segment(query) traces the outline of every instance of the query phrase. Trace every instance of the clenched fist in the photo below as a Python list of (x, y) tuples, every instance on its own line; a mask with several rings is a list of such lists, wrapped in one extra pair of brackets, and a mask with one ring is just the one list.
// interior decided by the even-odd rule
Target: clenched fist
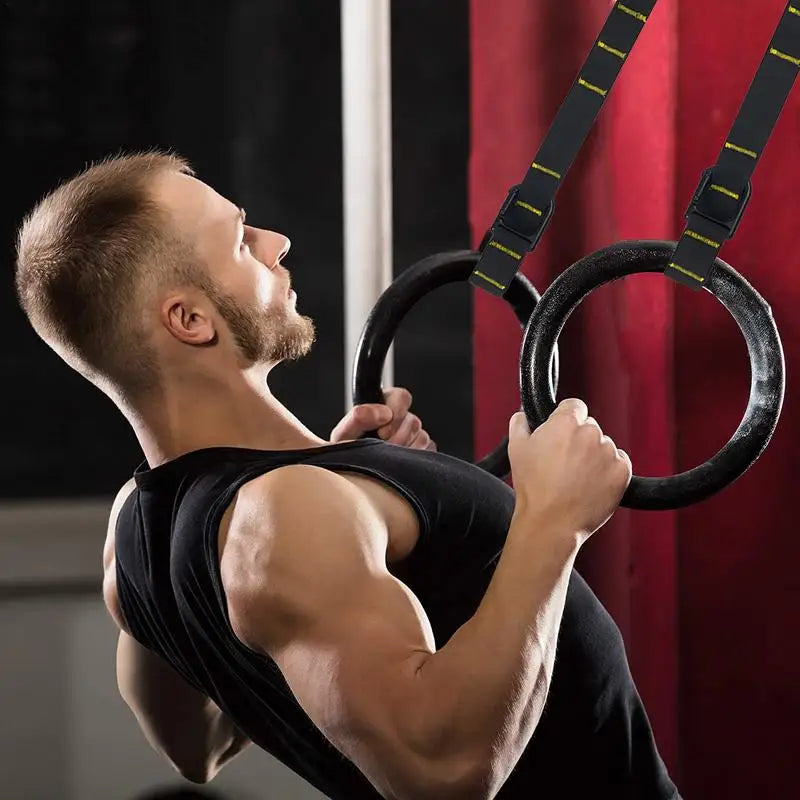
[(518, 505), (560, 527), (565, 526), (584, 541), (607, 521), (617, 508), (632, 477), (631, 462), (626, 453), (618, 449), (610, 438), (604, 435), (597, 421), (589, 416), (586, 404), (579, 399), (568, 399), (561, 402), (547, 421), (531, 432), (524, 414), (520, 412), (512, 416), (509, 427), (509, 455)]

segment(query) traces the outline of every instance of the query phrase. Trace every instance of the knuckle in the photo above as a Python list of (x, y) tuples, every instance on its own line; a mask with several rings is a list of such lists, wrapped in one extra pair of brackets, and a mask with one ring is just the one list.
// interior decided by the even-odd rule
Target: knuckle
[(576, 413), (588, 412), (588, 408), (585, 402), (578, 398), (569, 398), (564, 400), (562, 404), (567, 409)]
[(623, 450), (618, 449), (616, 456), (617, 460), (620, 465), (621, 469), (628, 475), (632, 474), (632, 466), (630, 458), (627, 453)]
[(579, 419), (577, 413), (559, 413), (549, 419), (548, 424), (552, 425), (554, 428), (566, 430), (573, 430), (577, 428), (579, 423)]
[(616, 461), (618, 458), (618, 451), (616, 446), (613, 440), (609, 437), (603, 437), (601, 444), (602, 447), (606, 456)]
[(588, 425), (576, 425), (576, 435), (581, 437), (588, 442), (593, 443), (602, 443), (603, 439), (603, 435), (598, 426)]

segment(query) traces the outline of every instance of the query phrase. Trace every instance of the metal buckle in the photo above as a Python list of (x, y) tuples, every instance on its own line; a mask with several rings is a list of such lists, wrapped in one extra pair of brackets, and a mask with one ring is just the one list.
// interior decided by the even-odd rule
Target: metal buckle
[[(732, 238), (738, 227), (753, 191), (749, 180), (737, 199), (733, 190), (725, 186), (726, 178), (714, 179), (714, 168), (709, 168), (704, 171), (699, 185), (693, 196), (685, 215), (687, 221), (691, 214), (696, 214), (724, 228), (727, 232), (727, 238)], [(731, 212), (731, 199), (737, 203), (735, 209)]]
[(519, 195), (519, 185), (514, 185), (510, 190), (490, 230), (500, 227), (527, 242), (526, 252), (530, 252), (535, 248), (544, 232), (554, 212), (554, 201), (549, 203), (541, 217), (537, 217), (537, 227), (532, 233), (521, 230), (517, 227), (508, 223), (506, 219), (507, 213), (511, 210)]

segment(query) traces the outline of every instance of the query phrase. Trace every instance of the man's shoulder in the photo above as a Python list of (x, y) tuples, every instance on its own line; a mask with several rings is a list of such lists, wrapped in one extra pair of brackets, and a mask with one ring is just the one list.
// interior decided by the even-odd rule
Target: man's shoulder
[(252, 600), (253, 591), (263, 600), (282, 597), (299, 585), (307, 585), (321, 580), (324, 573), (345, 574), (353, 563), (377, 560), (385, 556), (387, 535), (386, 523), (361, 488), (337, 473), (311, 465), (293, 465), (278, 469), (254, 479), (240, 489), (236, 499), (227, 510), (220, 527), (218, 545), (222, 581), (229, 599), (236, 596)]
[(136, 483), (133, 477), (125, 483), (117, 493), (114, 499), (110, 510), (103, 556), (103, 563), (104, 569), (108, 569), (114, 559), (115, 555), (114, 545), (115, 541), (115, 532), (119, 515), (125, 503), (133, 492), (136, 490)]
[(304, 484), (313, 485), (319, 487), (328, 486), (335, 489), (344, 480), (340, 474), (327, 468), (305, 463), (297, 463), (284, 465), (270, 470), (254, 478), (243, 485), (242, 489), (258, 490), (263, 487), (269, 489), (278, 485), (288, 488), (293, 484), (300, 486)]
[(103, 595), (106, 606), (110, 614), (119, 627), (124, 631), (126, 627), (120, 610), (116, 587), (116, 558), (115, 537), (117, 522), (120, 512), (126, 501), (136, 489), (135, 479), (131, 478), (119, 490), (112, 504), (109, 519), (103, 553)]
[(307, 464), (294, 464), (280, 467), (254, 478), (241, 486), (236, 497), (237, 524), (256, 523), (260, 526), (265, 520), (265, 511), (278, 518), (305, 518), (315, 514), (329, 514), (348, 510), (364, 501), (363, 491), (339, 473), (320, 467)]
[(344, 594), (367, 573), (377, 573), (385, 562), (388, 534), (386, 523), (362, 488), (337, 473), (311, 465), (292, 465), (263, 475), (240, 489), (237, 498), (228, 510), (219, 531), (220, 576), (227, 600), (229, 620), (236, 636), (252, 649), (262, 652), (267, 642), (283, 641), (301, 620), (315, 619), (321, 615), (321, 608)]

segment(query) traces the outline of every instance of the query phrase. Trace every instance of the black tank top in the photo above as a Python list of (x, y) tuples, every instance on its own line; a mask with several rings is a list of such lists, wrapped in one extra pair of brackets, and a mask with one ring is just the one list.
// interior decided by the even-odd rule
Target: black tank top
[[(333, 800), (355, 800), (380, 797), (361, 773), (326, 740), (299, 706), (273, 661), (243, 645), (231, 630), (219, 567), (217, 542), (220, 520), (241, 485), (277, 467), (299, 463), (367, 475), (388, 485), (409, 501), (419, 518), (420, 538), (410, 556), (392, 570), (419, 598), (429, 618), (439, 649), (478, 608), (502, 550), (514, 507), (514, 493), (504, 482), (461, 460), (441, 454), (417, 451), (370, 439), (300, 450), (272, 451), (219, 447), (191, 452), (151, 470), (143, 463), (135, 473), (136, 489), (124, 504), (116, 526), (117, 589), (122, 613), (133, 637), (165, 659), (186, 681), (210, 697), (248, 737)], [(497, 798), (675, 798), (677, 793), (656, 750), (647, 718), (629, 672), (623, 643), (616, 625), (580, 576), (574, 571), (570, 579), (551, 689), (542, 718), (531, 741)]]

